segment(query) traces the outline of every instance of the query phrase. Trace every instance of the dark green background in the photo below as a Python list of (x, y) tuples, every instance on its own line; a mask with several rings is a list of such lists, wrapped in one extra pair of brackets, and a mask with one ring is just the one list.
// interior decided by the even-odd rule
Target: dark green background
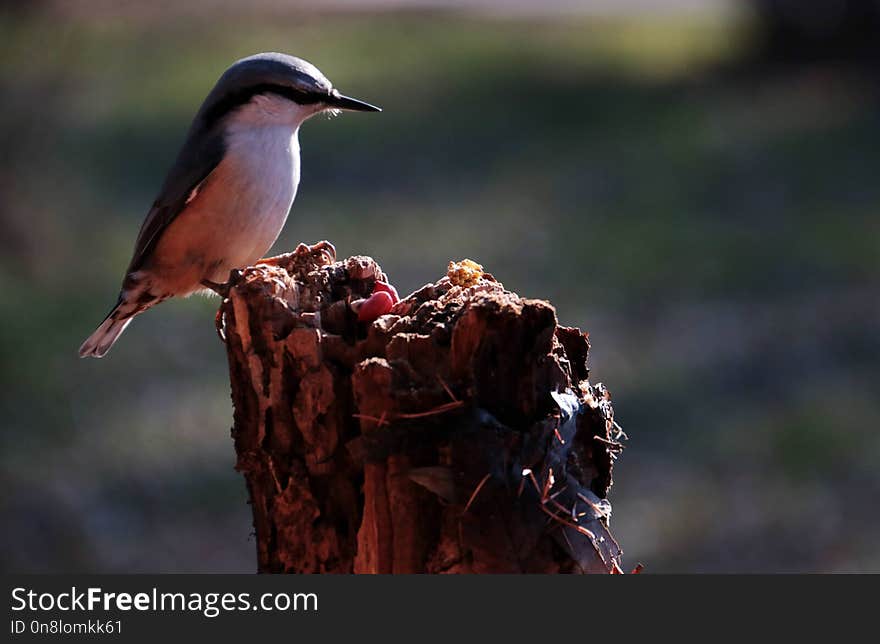
[(224, 349), (212, 330), (216, 300), (171, 301), (137, 319), (105, 361), (80, 361), (75, 351), (113, 303), (138, 228), (203, 96), (229, 62), (260, 50), (282, 50), (312, 60), (343, 91), (385, 107), (384, 114), (317, 118), (304, 126), (302, 188), (276, 251), (290, 250), (301, 240), (331, 239), (342, 254), (371, 254), (405, 293), (443, 274), (448, 259), (470, 257), (480, 262), (510, 289), (555, 303), (561, 321), (591, 332), (593, 377), (608, 384), (631, 444), (617, 465), (613, 524), (629, 566), (642, 560), (650, 571), (880, 571), (878, 341), (880, 116), (875, 73), (823, 61), (779, 68), (754, 62), (755, 25), (746, 13), (507, 14), (434, 11), (331, 13), (278, 8), (200, 11), (200, 3), (96, 11), (81, 0), (75, 9), (41, 8), (0, 14), (0, 91), (2, 95), (0, 367), (2, 569), (23, 572), (251, 571), (255, 567), (250, 515), (229, 436), (231, 414)]

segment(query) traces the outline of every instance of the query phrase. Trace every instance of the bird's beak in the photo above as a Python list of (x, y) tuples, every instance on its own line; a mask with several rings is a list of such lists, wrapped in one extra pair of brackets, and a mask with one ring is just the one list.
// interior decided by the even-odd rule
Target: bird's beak
[(362, 101), (335, 93), (328, 98), (325, 102), (328, 107), (349, 111), (372, 112), (382, 112), (381, 108)]

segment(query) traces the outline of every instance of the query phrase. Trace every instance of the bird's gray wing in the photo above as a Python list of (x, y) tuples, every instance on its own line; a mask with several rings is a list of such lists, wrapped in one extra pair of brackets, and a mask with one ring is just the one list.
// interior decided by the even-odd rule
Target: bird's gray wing
[(196, 123), (190, 131), (179, 155), (167, 176), (160, 192), (142, 225), (136, 241), (134, 252), (127, 273), (133, 272), (139, 269), (154, 250), (156, 244), (169, 225), (183, 209), (193, 193), (220, 163), (223, 157), (225, 149), (222, 133), (218, 127), (208, 133)]

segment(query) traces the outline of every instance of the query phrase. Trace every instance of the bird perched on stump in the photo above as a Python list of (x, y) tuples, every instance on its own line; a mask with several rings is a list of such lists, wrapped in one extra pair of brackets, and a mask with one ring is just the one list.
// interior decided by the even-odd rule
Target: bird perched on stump
[(299, 126), (310, 117), (321, 112), (352, 111), (382, 111), (378, 107), (341, 95), (315, 66), (301, 59), (278, 53), (261, 53), (235, 62), (220, 78), (197, 113), (180, 152), (140, 230), (116, 305), (79, 350), (80, 357), (103, 357), (135, 316), (170, 297), (185, 296), (204, 289), (219, 290), (232, 269), (244, 267), (262, 258), (280, 234), (296, 194), (300, 176)]

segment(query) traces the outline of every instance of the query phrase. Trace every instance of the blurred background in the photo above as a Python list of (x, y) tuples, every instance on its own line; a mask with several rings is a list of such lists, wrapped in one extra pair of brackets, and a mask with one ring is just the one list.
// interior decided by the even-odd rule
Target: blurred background
[(251, 572), (255, 567), (250, 508), (234, 459), (225, 351), (212, 329), (217, 300), (171, 301), (137, 319), (107, 359), (81, 361), (75, 351), (114, 302), (136, 233), (202, 99), (230, 62), (257, 51), (280, 50), (308, 58), (347, 93), (381, 105), (385, 113), (311, 120), (302, 131), (303, 177), (293, 214), (274, 251), (327, 238), (344, 254), (372, 254), (404, 293), (443, 275), (448, 259), (473, 257), (517, 293), (554, 302), (561, 322), (591, 332), (593, 379), (607, 383), (630, 444), (617, 465), (612, 529), (625, 550), (625, 564), (645, 563), (649, 572), (880, 571), (880, 179), (880, 7), (875, 0), (604, 0), (407, 2), (403, 0), (119, 2), (96, 0), (4, 2), (0, 11), (1, 154), (0, 196), (0, 459), (0, 568), (20, 572)]

